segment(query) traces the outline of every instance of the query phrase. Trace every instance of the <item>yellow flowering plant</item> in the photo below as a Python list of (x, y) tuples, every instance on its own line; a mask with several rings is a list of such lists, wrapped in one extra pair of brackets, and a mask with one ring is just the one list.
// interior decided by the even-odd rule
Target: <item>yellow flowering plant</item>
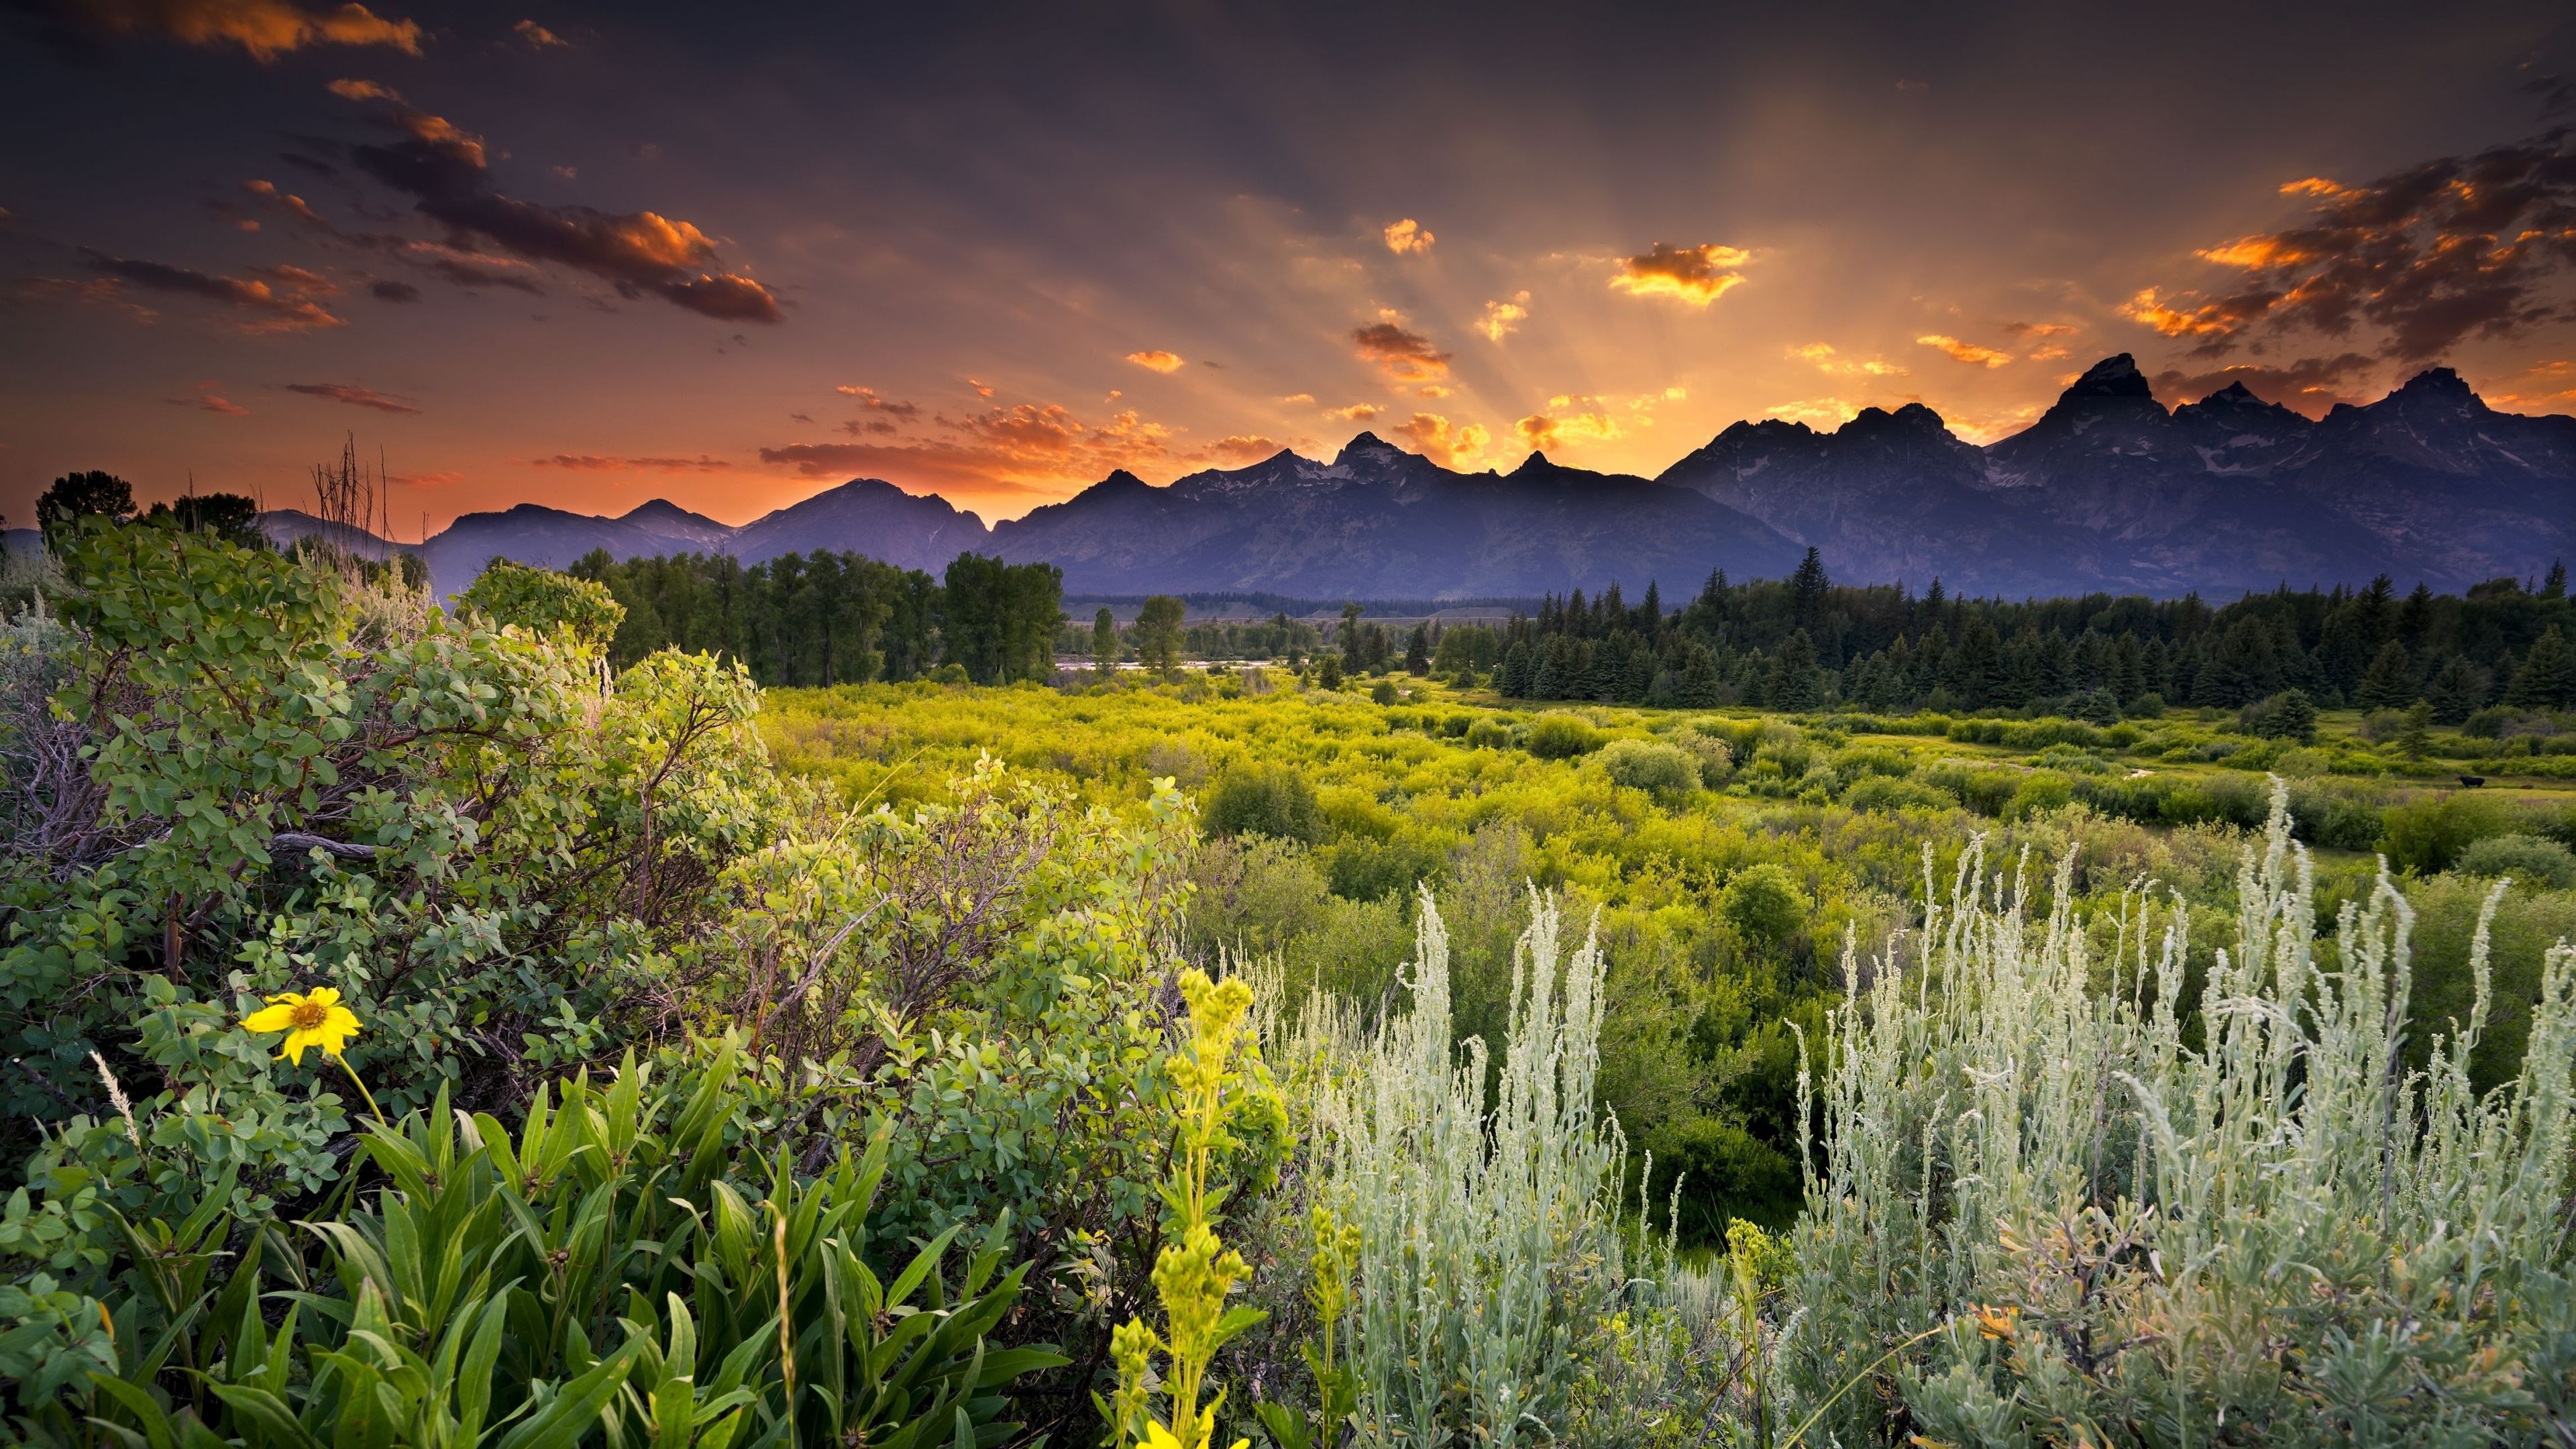
[(253, 1034), (286, 1033), (277, 1055), (300, 1066), (305, 1050), (317, 1048), (327, 1057), (341, 1065), (381, 1123), (385, 1117), (368, 1089), (345, 1058), (345, 1047), (362, 1025), (353, 1010), (342, 1004), (341, 994), (327, 984), (304, 993), (288, 992), (267, 996), (267, 1005), (243, 1018), (242, 1027)]
[[(1256, 1054), (1243, 1039), (1252, 991), (1238, 978), (1218, 984), (1196, 969), (1184, 973), (1179, 984), (1189, 1008), (1190, 1034), (1186, 1050), (1174, 1064), (1173, 1108), (1177, 1131), (1172, 1174), (1161, 1190), (1173, 1217), (1174, 1237), (1159, 1253), (1152, 1277), (1163, 1312), (1165, 1330), (1159, 1335), (1139, 1317), (1113, 1331), (1111, 1354), (1120, 1378), (1116, 1398), (1100, 1405), (1117, 1446), (1145, 1445), (1149, 1449), (1209, 1449), (1224, 1392), (1201, 1405), (1206, 1374), (1218, 1350), (1230, 1339), (1267, 1319), (1260, 1310), (1225, 1307), (1225, 1298), (1252, 1271), (1239, 1254), (1225, 1247), (1213, 1227), (1228, 1190), (1211, 1179), (1220, 1155), (1239, 1145), (1229, 1125), (1237, 1115), (1277, 1118), (1281, 1111)], [(1167, 1409), (1159, 1420), (1153, 1416), (1149, 1378), (1157, 1350), (1169, 1357), (1161, 1383)]]

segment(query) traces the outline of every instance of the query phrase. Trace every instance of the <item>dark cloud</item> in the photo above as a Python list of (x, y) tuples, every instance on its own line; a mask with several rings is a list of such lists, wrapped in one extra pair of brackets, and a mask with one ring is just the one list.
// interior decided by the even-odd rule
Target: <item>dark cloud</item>
[[(746, 275), (717, 271), (717, 245), (693, 224), (647, 211), (619, 214), (576, 205), (552, 206), (513, 198), (492, 190), (484, 142), (440, 117), (396, 105), (379, 116), (383, 123), (406, 134), (399, 142), (351, 147), (350, 161), (375, 180), (413, 197), (418, 211), (460, 235), (481, 238), (513, 257), (565, 266), (607, 280), (625, 297), (657, 295), (676, 305), (719, 320), (779, 323), (784, 317), (773, 293)], [(521, 285), (486, 272), (467, 285)]]
[(263, 64), (287, 53), (314, 46), (388, 47), (419, 56), (423, 30), (415, 21), (379, 16), (362, 4), (350, 3), (326, 10), (308, 9), (284, 0), (36, 0), (32, 7), (49, 22), (57, 41), (96, 55), (109, 43), (143, 37), (161, 38), (203, 48), (237, 46)]
[(1633, 295), (1667, 297), (1705, 308), (1743, 280), (1738, 269), (1752, 259), (1747, 251), (1714, 243), (1678, 248), (1657, 241), (1648, 252), (1623, 259), (1609, 285)]
[(387, 279), (375, 281), (370, 288), (371, 294), (379, 300), (398, 303), (415, 303), (422, 300), (422, 294), (419, 288), (407, 282)]
[(2367, 399), (2355, 386), (2369, 379), (2379, 365), (2378, 360), (2353, 351), (2331, 357), (2302, 359), (2282, 366), (2240, 364), (2192, 373), (2175, 367), (2156, 373), (2150, 381), (2155, 393), (2170, 405), (2200, 400), (2237, 382), (2263, 400), (2275, 403), (2318, 417), (2338, 403), (2359, 403)]
[(2282, 194), (2310, 198), (2312, 211), (2303, 224), (2247, 236), (2199, 252), (2202, 259), (2241, 274), (2235, 288), (2167, 297), (2154, 287), (2136, 294), (2124, 311), (2169, 336), (2196, 338), (2196, 355), (2221, 356), (2256, 333), (2306, 332), (2343, 339), (2365, 324), (2380, 332), (2383, 355), (2409, 363), (2435, 356), (2471, 336), (2511, 338), (2563, 314), (2547, 289), (2576, 254), (2576, 156), (2564, 129), (2468, 155), (2438, 158), (2354, 187), (2314, 176), (2283, 185)]
[(1391, 319), (1355, 328), (1350, 336), (1359, 356), (1378, 365), (1393, 381), (1410, 384), (1435, 381), (1448, 376), (1450, 354), (1438, 351), (1426, 336), (1408, 330)]
[(287, 391), (393, 414), (418, 415), (423, 411), (400, 396), (380, 393), (358, 386), (333, 383), (299, 383), (284, 385)]
[(82, 293), (82, 300), (113, 300), (115, 290), (128, 287), (154, 293), (190, 297), (219, 304), (233, 312), (229, 324), (242, 331), (265, 333), (300, 331), (343, 324), (317, 300), (336, 291), (325, 278), (296, 267), (264, 268), (264, 276), (247, 279), (222, 276), (148, 260), (119, 257), (82, 246), (78, 251), (90, 267), (116, 286)]

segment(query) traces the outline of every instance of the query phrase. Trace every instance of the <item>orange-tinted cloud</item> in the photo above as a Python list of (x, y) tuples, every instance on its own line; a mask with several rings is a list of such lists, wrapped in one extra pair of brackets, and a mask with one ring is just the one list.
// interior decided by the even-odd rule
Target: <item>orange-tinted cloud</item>
[(1404, 218), (1383, 228), (1383, 238), (1389, 250), (1398, 255), (1425, 253), (1432, 247), (1436, 239), (1432, 233), (1420, 227), (1413, 218)]
[(541, 49), (564, 46), (568, 44), (548, 28), (531, 19), (522, 19), (513, 26), (513, 31), (533, 49)]
[(267, 180), (255, 179), (243, 182), (244, 189), (258, 205), (287, 217), (306, 229), (328, 233), (335, 230), (331, 222), (316, 211), (299, 196), (284, 192)]
[(85, 247), (78, 249), (89, 265), (114, 285), (77, 293), (85, 301), (121, 300), (117, 292), (128, 287), (161, 294), (188, 296), (220, 304), (232, 313), (225, 321), (236, 330), (252, 333), (284, 333), (339, 326), (344, 322), (317, 301), (335, 291), (326, 280), (296, 267), (271, 269), (271, 280), (226, 277), (150, 261), (119, 257)]
[(1316, 400), (1313, 394), (1301, 392), (1284, 396), (1279, 400), (1283, 405), (1313, 404)]
[(491, 189), (484, 144), (442, 118), (398, 107), (379, 116), (380, 121), (410, 138), (385, 145), (359, 145), (349, 153), (360, 169), (383, 184), (414, 197), (418, 211), (458, 233), (479, 236), (517, 258), (569, 267), (605, 279), (626, 297), (655, 294), (674, 304), (719, 320), (777, 323), (785, 319), (774, 293), (745, 274), (714, 271), (718, 248), (695, 224), (653, 212), (607, 213), (584, 206), (550, 206), (512, 198)]
[(1190, 456), (1238, 466), (1263, 460), (1279, 452), (1282, 445), (1269, 437), (1258, 435), (1232, 435), (1192, 450)]
[(1531, 293), (1522, 289), (1507, 301), (1487, 301), (1481, 315), (1473, 325), (1491, 341), (1498, 344), (1529, 316), (1528, 305)]
[(1917, 337), (1918, 344), (1931, 347), (1962, 363), (1992, 368), (2003, 366), (2014, 360), (2010, 354), (1964, 341), (1942, 334), (1932, 334)]
[(1435, 382), (1448, 376), (1450, 354), (1438, 351), (1427, 337), (1410, 331), (1391, 319), (1355, 328), (1350, 337), (1360, 357), (1379, 366), (1391, 381), (1408, 385)]
[(1737, 269), (1751, 261), (1749, 252), (1717, 244), (1675, 248), (1658, 241), (1645, 253), (1624, 259), (1609, 285), (1635, 296), (1672, 298), (1697, 307), (1706, 307), (1743, 280)]
[(1184, 456), (1171, 446), (1171, 429), (1126, 409), (1094, 422), (1057, 403), (997, 405), (962, 417), (935, 416), (938, 434), (870, 442), (803, 444), (760, 448), (760, 461), (811, 477), (875, 476), (918, 490), (934, 489), (949, 496), (1019, 500), (1062, 496), (1120, 469), (1168, 473), (1173, 463), (1222, 455), (1205, 450)]
[(287, 391), (393, 414), (418, 415), (423, 411), (401, 396), (381, 393), (362, 387), (333, 383), (299, 383), (286, 385)]
[(385, 46), (419, 56), (422, 28), (413, 21), (380, 17), (361, 4), (349, 3), (327, 11), (309, 10), (285, 0), (70, 0), (58, 10), (72, 26), (111, 40), (153, 35), (200, 47), (238, 46), (263, 64), (282, 54), (317, 45)]
[(1807, 362), (1829, 375), (1838, 376), (1904, 377), (1909, 375), (1908, 369), (1881, 359), (1853, 360), (1840, 357), (1832, 345), (1820, 342), (1790, 349), (1790, 355)]
[(2199, 259), (2242, 277), (2216, 296), (2184, 291), (2167, 303), (2153, 287), (2136, 294), (2126, 314), (2167, 335), (2197, 337), (2199, 355), (2222, 355), (2255, 329), (2343, 338), (2365, 325), (2379, 331), (2381, 354), (2404, 362), (2431, 358), (2470, 336), (2517, 336), (2564, 316), (2548, 283), (2576, 259), (2576, 154), (2564, 129), (2467, 155), (2437, 158), (2355, 186), (2313, 176), (2283, 184), (2279, 193), (2309, 201), (2309, 215), (2296, 225), (2245, 235), (2198, 251)]
[(1365, 421), (1379, 416), (1385, 409), (1377, 405), (1368, 403), (1356, 403), (1342, 408), (1325, 410), (1324, 416), (1351, 421)]
[(1490, 440), (1488, 429), (1478, 423), (1455, 427), (1447, 417), (1435, 414), (1416, 413), (1392, 430), (1396, 437), (1410, 441), (1422, 456), (1453, 470), (1471, 469), (1481, 457)]
[(2347, 352), (2333, 357), (2303, 359), (2284, 366), (2241, 364), (2193, 373), (2174, 368), (2156, 373), (2150, 383), (2160, 398), (2174, 405), (2199, 400), (2234, 383), (2241, 383), (2262, 400), (2281, 404), (2313, 417), (2321, 417), (2337, 403), (2359, 403), (2366, 400), (2357, 385), (2368, 380), (2378, 365), (2374, 359), (2356, 352)]
[(2263, 313), (2273, 299), (2265, 299), (2248, 306), (2237, 299), (2203, 301), (2178, 307), (2164, 301), (2157, 287), (2144, 288), (2118, 309), (2122, 315), (2146, 325), (2168, 337), (2204, 337), (2220, 339), (2222, 343)]
[(884, 399), (871, 388), (863, 386), (839, 385), (834, 390), (840, 395), (854, 399), (863, 409), (894, 418), (908, 420), (917, 416), (921, 410), (917, 403)]
[(2004, 323), (2000, 330), (2009, 336), (2026, 340), (2075, 335), (2081, 329), (2074, 324), (2013, 321)]
[[(1581, 411), (1565, 414), (1539, 413), (1522, 418), (1515, 428), (1525, 445), (1536, 451), (1552, 447), (1616, 441), (1627, 436), (1627, 430), (1616, 416), (1602, 411)], [(1561, 397), (1551, 400), (1551, 408), (1563, 408), (1575, 400)]]
[(213, 381), (197, 383), (195, 396), (168, 398), (167, 402), (177, 405), (190, 406), (221, 415), (237, 417), (249, 415), (249, 410), (220, 395), (217, 391), (220, 384)]
[(1163, 349), (1149, 349), (1128, 353), (1124, 360), (1152, 371), (1168, 374), (1182, 367), (1185, 361), (1179, 354)]
[(1786, 401), (1766, 409), (1767, 416), (1829, 429), (1851, 421), (1860, 411), (1858, 405), (1838, 397)]
[(534, 466), (584, 472), (630, 473), (634, 472), (677, 473), (712, 473), (736, 471), (736, 464), (703, 455), (696, 458), (674, 457), (633, 457), (557, 454), (530, 460)]

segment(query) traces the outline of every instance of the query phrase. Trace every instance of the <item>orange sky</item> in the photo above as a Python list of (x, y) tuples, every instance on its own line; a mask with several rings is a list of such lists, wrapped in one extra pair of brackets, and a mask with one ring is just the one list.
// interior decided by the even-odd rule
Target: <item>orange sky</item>
[[(387, 461), (398, 534), (524, 500), (617, 513), (658, 495), (733, 523), (861, 475), (1010, 517), (1124, 467), (1156, 482), (1290, 448), (1325, 456), (1362, 427), (1461, 468), (1508, 467), (1539, 445), (1563, 462), (1652, 474), (1739, 417), (1836, 425), (1861, 407), (1923, 401), (1980, 442), (2023, 425), (2090, 361), (2132, 351), (2171, 403), (2236, 379), (2312, 414), (2447, 361), (2501, 407), (2576, 412), (2567, 264), (2576, 251), (2576, 163), (2550, 128), (2568, 111), (2569, 22), (2547, 7), (2475, 7), (2426, 23), (2213, 10), (2158, 14), (2159, 47), (2107, 44), (2134, 22), (2011, 9), (1964, 21), (1901, 10), (1827, 34), (1783, 19), (1701, 18), (1646, 38), (1542, 8), (1246, 19), (1191, 12), (1109, 26), (1034, 7), (967, 19), (843, 17), (835, 33), (706, 33), (704, 11), (631, 7), (321, 10), (275, 0), (70, 0), (0, 62), (11, 135), (51, 137), (0, 170), (0, 511), (22, 524), (48, 480), (75, 467), (117, 470), (147, 499), (225, 488), (292, 505), (346, 433)], [(2181, 79), (2166, 44), (2202, 57)]]

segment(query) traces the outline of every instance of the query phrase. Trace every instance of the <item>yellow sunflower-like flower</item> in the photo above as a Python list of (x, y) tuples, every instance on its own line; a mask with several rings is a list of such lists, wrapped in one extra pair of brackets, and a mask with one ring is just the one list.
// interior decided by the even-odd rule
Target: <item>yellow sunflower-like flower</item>
[(341, 996), (333, 987), (321, 986), (308, 993), (283, 993), (267, 997), (268, 1005), (243, 1019), (243, 1028), (254, 1033), (286, 1032), (277, 1056), (299, 1063), (306, 1048), (317, 1047), (328, 1057), (341, 1060), (347, 1042), (360, 1028), (359, 1020), (350, 1009), (340, 1004)]

